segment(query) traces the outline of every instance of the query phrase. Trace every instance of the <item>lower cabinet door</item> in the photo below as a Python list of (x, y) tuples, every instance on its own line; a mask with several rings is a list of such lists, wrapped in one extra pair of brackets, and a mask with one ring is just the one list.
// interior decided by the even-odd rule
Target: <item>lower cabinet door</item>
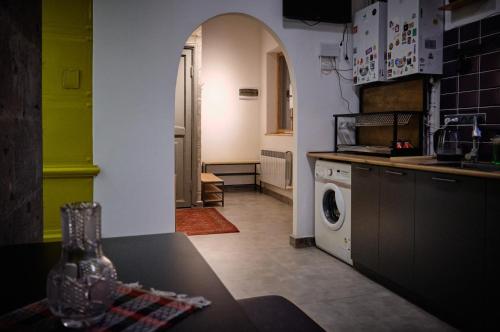
[(485, 274), (484, 294), (486, 295), (484, 301), (487, 328), (492, 331), (498, 328), (498, 315), (500, 311), (500, 222), (500, 181), (487, 180), (486, 217), (486, 251)]
[(485, 203), (485, 183), (484, 179), (425, 172), (418, 172), (416, 178), (415, 203), (415, 252), (414, 263), (415, 289), (418, 295), (430, 306), (448, 319), (465, 328), (477, 328), (482, 325), (481, 314), (483, 270)]
[(352, 164), (351, 189), (351, 252), (352, 258), (355, 264), (359, 264), (375, 272), (378, 271), (379, 209), (379, 168), (375, 166), (360, 164)]
[(415, 172), (409, 170), (393, 168), (381, 168), (380, 173), (380, 209), (379, 242), (379, 271), (381, 275), (395, 283), (410, 290), (412, 279), (413, 256), (414, 216), (415, 184)]

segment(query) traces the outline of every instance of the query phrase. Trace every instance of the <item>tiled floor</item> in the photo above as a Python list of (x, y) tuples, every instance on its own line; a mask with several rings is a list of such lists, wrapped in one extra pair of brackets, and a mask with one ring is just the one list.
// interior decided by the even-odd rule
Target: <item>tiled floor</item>
[(253, 192), (228, 192), (226, 196), (226, 206), (218, 209), (239, 228), (240, 233), (213, 235), (191, 236), (191, 240), (236, 299), (272, 294), (282, 295), (296, 304), (324, 328), (329, 331), (449, 331), (454, 330), (441, 321), (355, 271), (349, 266), (316, 248), (295, 249), (289, 245), (289, 236), (292, 231), (292, 208), (269, 196)]

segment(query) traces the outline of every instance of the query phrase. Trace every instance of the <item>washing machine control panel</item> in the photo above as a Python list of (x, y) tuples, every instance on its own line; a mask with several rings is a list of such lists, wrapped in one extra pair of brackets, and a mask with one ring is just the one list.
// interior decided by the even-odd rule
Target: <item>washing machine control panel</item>
[(320, 160), (316, 162), (315, 176), (319, 179), (331, 180), (338, 181), (345, 183), (350, 183), (351, 179), (351, 165), (342, 163), (330, 162)]

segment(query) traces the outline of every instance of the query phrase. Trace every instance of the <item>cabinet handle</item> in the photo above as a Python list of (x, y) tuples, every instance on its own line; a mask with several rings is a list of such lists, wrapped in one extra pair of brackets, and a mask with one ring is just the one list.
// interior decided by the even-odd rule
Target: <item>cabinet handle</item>
[(371, 171), (371, 168), (370, 167), (366, 167), (356, 166), (356, 169), (366, 171)]
[(445, 178), (436, 177), (432, 177), (432, 180), (440, 182), (452, 183), (456, 183), (457, 181), (458, 180)]
[(386, 174), (395, 175), (402, 176), (406, 174), (404, 172), (400, 172), (387, 170), (385, 172)]

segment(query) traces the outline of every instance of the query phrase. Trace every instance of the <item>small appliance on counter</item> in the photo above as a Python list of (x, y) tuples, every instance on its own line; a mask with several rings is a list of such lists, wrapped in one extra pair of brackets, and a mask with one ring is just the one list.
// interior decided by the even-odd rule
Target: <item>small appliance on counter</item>
[(459, 142), (458, 131), (456, 126), (448, 126), (458, 121), (454, 119), (445, 118), (445, 125), (434, 132), (434, 150), (436, 154), (436, 159), (439, 161), (459, 161), (463, 159), (463, 153), (460, 147)]
[(500, 135), (496, 135), (492, 140), (493, 152), (493, 158), (492, 162), (496, 165), (500, 165)]

